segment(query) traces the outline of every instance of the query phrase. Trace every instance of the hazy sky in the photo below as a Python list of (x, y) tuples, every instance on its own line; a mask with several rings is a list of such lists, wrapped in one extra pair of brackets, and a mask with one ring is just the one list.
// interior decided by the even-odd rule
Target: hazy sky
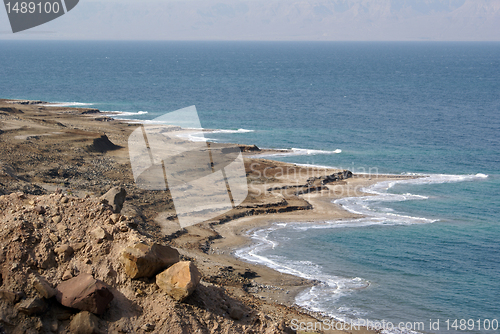
[(66, 39), (173, 40), (379, 40), (457, 40), (478, 41), (489, 40), (500, 41), (500, 0), (245, 0), (166, 0), (162, 1), (148, 0), (80, 0), (79, 4), (71, 11), (56, 20), (20, 33), (12, 34), (5, 9), (0, 8), (0, 39)]

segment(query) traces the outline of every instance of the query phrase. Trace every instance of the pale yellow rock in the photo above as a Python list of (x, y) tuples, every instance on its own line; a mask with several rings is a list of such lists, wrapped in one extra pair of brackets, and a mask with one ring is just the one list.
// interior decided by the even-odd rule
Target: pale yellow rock
[(174, 299), (178, 301), (182, 301), (190, 295), (192, 294), (201, 279), (201, 274), (192, 261), (182, 261), (175, 264), (156, 276), (156, 283), (160, 289), (170, 295)]
[(91, 232), (91, 233), (98, 242), (102, 242), (105, 239), (109, 237), (109, 235), (102, 227), (98, 227)]
[(170, 266), (179, 261), (179, 252), (175, 249), (168, 246), (156, 244), (148, 244), (140, 242), (131, 247), (127, 247), (122, 253), (121, 260), (124, 265), (124, 269), (126, 274), (133, 279), (144, 277), (151, 277), (160, 271)]
[(64, 281), (69, 279), (73, 277), (71, 270), (70, 271), (69, 269), (64, 272), (62, 277), (60, 278)]
[(121, 217), (121, 215), (117, 213), (115, 213), (110, 216), (110, 219), (112, 223), (116, 223), (120, 221)]

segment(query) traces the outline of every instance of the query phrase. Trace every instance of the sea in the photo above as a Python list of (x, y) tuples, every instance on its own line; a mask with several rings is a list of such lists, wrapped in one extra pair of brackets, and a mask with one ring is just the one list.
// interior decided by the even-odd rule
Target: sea
[(97, 108), (113, 117), (138, 122), (147, 122), (170, 111), (195, 104), (203, 128), (216, 130), (205, 135), (212, 141), (254, 144), (263, 148), (288, 149), (289, 153), (269, 158), (300, 164), (342, 168), (374, 177), (378, 174), (417, 175), (417, 179), (376, 183), (364, 190), (372, 195), (339, 200), (336, 204), (365, 216), (360, 219), (286, 223), (278, 221), (270, 227), (251, 230), (252, 245), (236, 251), (235, 255), (246, 261), (260, 263), (284, 272), (317, 280), (318, 284), (297, 296), (296, 303), (305, 308), (347, 321), (359, 319), (404, 325), (404, 331), (451, 333), (498, 333), (500, 311), (500, 43), (473, 42), (246, 42), (35, 41), (0, 41), (0, 98), (41, 100), (73, 106)]

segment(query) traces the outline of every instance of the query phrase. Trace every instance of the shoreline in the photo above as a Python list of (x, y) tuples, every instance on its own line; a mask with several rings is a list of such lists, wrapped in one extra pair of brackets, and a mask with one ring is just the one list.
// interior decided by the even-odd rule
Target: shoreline
[[(249, 230), (269, 226), (277, 222), (308, 222), (360, 218), (330, 201), (345, 197), (365, 195), (360, 189), (385, 180), (412, 179), (416, 176), (386, 175), (351, 175), (345, 171), (315, 166), (304, 166), (259, 158), (258, 154), (283, 153), (283, 151), (259, 150), (250, 145), (239, 145), (244, 153), (249, 189), (249, 195), (243, 204), (224, 215), (202, 223), (179, 230), (171, 220), (172, 204), (160, 192), (138, 190), (135, 186), (128, 159), (127, 138), (136, 125), (128, 123), (105, 116), (97, 109), (59, 106), (47, 106), (39, 102), (0, 100), (0, 138), (6, 147), (0, 178), (0, 194), (21, 191), (34, 195), (54, 192), (58, 187), (65, 193), (82, 198), (88, 196), (98, 196), (114, 185), (124, 185), (129, 194), (122, 213), (135, 221), (137, 233), (176, 247), (184, 258), (193, 259), (203, 276), (204, 283), (221, 286), (231, 295), (250, 307), (254, 305), (256, 310), (265, 309), (278, 320), (288, 323), (295, 318), (311, 321), (325, 318), (321, 315), (296, 306), (295, 297), (301, 292), (314, 285), (313, 281), (289, 274), (284, 274), (263, 265), (250, 263), (236, 257), (234, 252), (250, 243), (251, 239), (246, 234)], [(359, 329), (360, 333), (373, 332), (367, 329)]]
[[(333, 200), (348, 197), (326, 196), (317, 193), (312, 195), (308, 193), (307, 201), (312, 204), (313, 209), (309, 211), (273, 214), (264, 216), (248, 217), (236, 219), (222, 225), (218, 225), (213, 228), (223, 237), (212, 242), (217, 254), (230, 254), (235, 260), (254, 265), (268, 268), (281, 274), (278, 270), (260, 263), (252, 262), (243, 259), (237, 256), (235, 253), (255, 243), (249, 234), (253, 231), (266, 229), (280, 223), (315, 224), (328, 221), (340, 222), (346, 220), (359, 219), (367, 217), (366, 216), (349, 212), (339, 205), (332, 202)], [(394, 180), (405, 180), (415, 178), (408, 176), (390, 175), (386, 174), (373, 178), (356, 175), (354, 175), (356, 185), (365, 188), (383, 181)], [(314, 281), (306, 286), (301, 287), (294, 291), (293, 295), (289, 296), (281, 301), (291, 306), (295, 304), (295, 298), (303, 291), (315, 285)], [(356, 196), (370, 196), (373, 194), (365, 193), (361, 193)], [(295, 276), (301, 279), (305, 279), (303, 277)]]

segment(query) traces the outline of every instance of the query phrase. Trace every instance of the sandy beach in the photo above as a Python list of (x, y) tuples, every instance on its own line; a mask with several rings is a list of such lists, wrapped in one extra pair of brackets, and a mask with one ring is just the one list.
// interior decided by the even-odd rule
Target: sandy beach
[[(349, 171), (302, 166), (270, 160), (263, 156), (273, 151), (260, 151), (257, 147), (240, 145), (240, 149), (244, 152), (249, 194), (245, 201), (229, 212), (200, 224), (181, 229), (176, 220), (172, 200), (167, 192), (139, 189), (135, 184), (130, 165), (127, 144), (128, 137), (138, 125), (117, 120), (102, 114), (96, 109), (47, 106), (40, 101), (22, 101), (0, 100), (0, 141), (2, 148), (0, 163), (0, 196), (21, 192), (34, 198), (58, 192), (74, 198), (92, 198), (100, 196), (114, 186), (126, 188), (127, 196), (121, 214), (134, 224), (134, 232), (142, 238), (169, 245), (179, 250), (182, 258), (193, 260), (202, 275), (202, 285), (221, 287), (226, 295), (244, 305), (246, 316), (236, 319), (228, 317), (225, 311), (213, 311), (217, 306), (204, 307), (195, 301), (179, 306), (185, 313), (214, 312), (227, 321), (219, 328), (200, 327), (200, 332), (326, 333), (339, 332), (335, 330), (293, 331), (292, 320), (315, 323), (326, 319), (321, 315), (310, 312), (294, 305), (296, 295), (316, 283), (299, 277), (281, 273), (264, 266), (245, 262), (235, 257), (235, 251), (251, 242), (246, 232), (280, 222), (314, 222), (361, 218), (331, 202), (342, 197), (366, 196), (362, 189), (379, 181), (408, 178), (404, 176), (357, 174), (353, 175)], [(141, 298), (135, 293), (123, 293), (132, 301), (143, 307), (142, 314), (130, 315), (127, 323), (137, 330), (147, 318), (155, 319), (154, 298), (158, 298), (157, 291)], [(20, 314), (9, 313), (5, 315), (4, 327), (13, 330), (24, 324), (27, 329), (31, 326), (30, 317)], [(117, 332), (124, 328), (122, 317), (114, 318), (104, 315), (101, 320), (106, 322), (108, 332)], [(128, 281), (114, 283), (117, 290), (124, 291), (136, 283)], [(58, 332), (65, 332), (68, 320), (59, 320)], [(187, 316), (183, 316), (188, 328), (196, 321)], [(374, 332), (364, 328), (344, 332)], [(156, 325), (154, 332), (163, 333), (162, 325)], [(146, 280), (142, 285), (155, 284)], [(1, 272), (8, 270), (4, 265)]]

